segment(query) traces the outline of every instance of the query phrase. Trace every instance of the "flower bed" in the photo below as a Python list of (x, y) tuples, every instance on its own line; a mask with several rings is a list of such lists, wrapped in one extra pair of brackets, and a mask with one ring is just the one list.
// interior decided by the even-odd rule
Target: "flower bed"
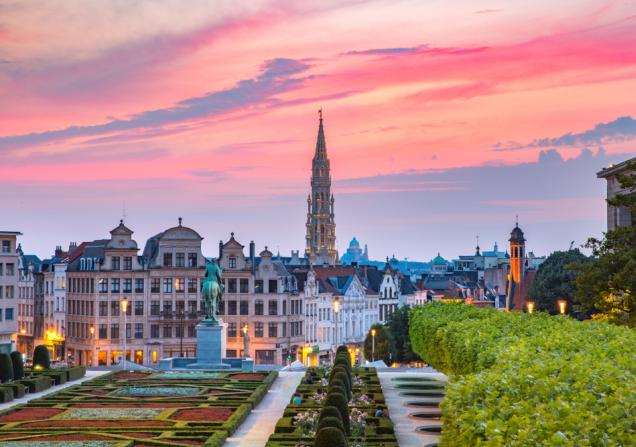
[(194, 446), (219, 447), (244, 419), (265, 394), (277, 376), (275, 372), (267, 374), (239, 374), (227, 372), (164, 373), (144, 372), (133, 373), (117, 371), (0, 412), (0, 437), (2, 444), (14, 447), (66, 446), (73, 447), (149, 447)]
[[(358, 368), (353, 370), (353, 392), (352, 399), (348, 402), (351, 427), (351, 434), (348, 438), (349, 446), (360, 445), (368, 446), (399, 447), (395, 436), (392, 421), (387, 417), (375, 417), (377, 409), (387, 410), (384, 397), (376, 370), (372, 368)], [(269, 437), (266, 447), (292, 447), (313, 445), (320, 413), (327, 395), (328, 381), (330, 370), (322, 368), (310, 368), (295, 393), (301, 397), (301, 405), (290, 403), (284, 411), (283, 416), (276, 424), (275, 432)], [(311, 376), (310, 383), (306, 380)]]

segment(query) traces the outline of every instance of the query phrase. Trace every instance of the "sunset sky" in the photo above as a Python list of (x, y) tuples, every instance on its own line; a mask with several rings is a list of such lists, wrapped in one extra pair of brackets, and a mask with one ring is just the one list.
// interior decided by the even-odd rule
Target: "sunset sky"
[(288, 256), (291, 249), (303, 249), (309, 176), (318, 123), (317, 110), (322, 107), (335, 196), (338, 248), (342, 254), (352, 236), (369, 245), (370, 256), (429, 260), (439, 252), (448, 259), (473, 252), (477, 234), (484, 249), (506, 242), (517, 214), (530, 248), (539, 255), (584, 242), (588, 236), (599, 236), (605, 229), (604, 182), (594, 176), (602, 167), (636, 154), (636, 1), (543, 0), (525, 1), (248, 1), (0, 1), (0, 230), (19, 230), (24, 251), (50, 257), (55, 246), (107, 237), (123, 215), (142, 248), (147, 238), (176, 224), (178, 216), (204, 236), (204, 255), (213, 256), (219, 239), (227, 239), (232, 230), (244, 245), (250, 240)]

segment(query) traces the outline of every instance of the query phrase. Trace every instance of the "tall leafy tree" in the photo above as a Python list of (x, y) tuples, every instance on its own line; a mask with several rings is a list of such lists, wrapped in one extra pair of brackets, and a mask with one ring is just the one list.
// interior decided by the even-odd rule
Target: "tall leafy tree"
[(576, 291), (576, 285), (575, 280), (578, 273), (569, 268), (572, 264), (583, 264), (588, 262), (588, 258), (577, 249), (565, 251), (557, 251), (548, 256), (544, 262), (540, 265), (528, 294), (528, 300), (534, 301), (537, 310), (546, 311), (553, 313), (557, 312), (556, 302), (561, 299), (565, 299), (568, 303), (568, 309), (571, 309), (572, 300)]
[(617, 176), (620, 185), (626, 192), (607, 201), (610, 205), (618, 207), (625, 207), (631, 212), (632, 226), (628, 227), (620, 227), (605, 234), (605, 238), (601, 240), (590, 238), (587, 243), (587, 247), (592, 249), (593, 257), (593, 262), (586, 264), (580, 264), (574, 267), (579, 274), (576, 281), (575, 305), (582, 310), (591, 314), (593, 318), (608, 320), (615, 323), (636, 327), (636, 171), (636, 162), (632, 162), (627, 165), (626, 174)]
[[(383, 360), (388, 366), (396, 359), (396, 355), (393, 338), (387, 329), (381, 323), (377, 323), (372, 325), (364, 341), (364, 354), (366, 359), (370, 361), (373, 359), (376, 360)], [(375, 328), (375, 337), (372, 336), (372, 332)], [(372, 341), (374, 337), (376, 341)]]
[(418, 355), (413, 352), (409, 334), (409, 318), (411, 310), (410, 306), (403, 306), (399, 308), (389, 316), (386, 326), (393, 339), (396, 353), (395, 361), (402, 363), (407, 363), (413, 361), (421, 361)]

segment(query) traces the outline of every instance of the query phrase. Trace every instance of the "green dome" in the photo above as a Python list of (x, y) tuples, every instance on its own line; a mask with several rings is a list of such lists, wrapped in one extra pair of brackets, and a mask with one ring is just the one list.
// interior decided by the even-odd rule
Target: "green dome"
[(438, 255), (432, 260), (432, 264), (435, 265), (446, 265), (448, 264), (446, 260), (442, 257), (440, 255), (438, 251)]

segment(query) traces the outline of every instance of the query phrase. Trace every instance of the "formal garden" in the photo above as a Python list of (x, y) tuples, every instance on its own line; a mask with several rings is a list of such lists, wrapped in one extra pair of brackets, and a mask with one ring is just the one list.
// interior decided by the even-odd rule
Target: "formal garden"
[(270, 436), (266, 446), (270, 447), (287, 446), (294, 447), (305, 446), (328, 447), (359, 446), (397, 447), (397, 441), (377, 374), (375, 368), (353, 368), (350, 355), (346, 347), (340, 346), (333, 367), (327, 368), (312, 367), (307, 370), (303, 379), (275, 428), (275, 432)]
[(10, 447), (50, 447), (55, 446), (88, 447), (219, 446), (234, 431), (266, 393), (277, 376), (277, 372), (250, 373), (234, 372), (140, 372), (116, 371), (11, 408), (0, 413), (0, 443)]
[(15, 351), (10, 354), (0, 353), (0, 403), (5, 403), (24, 396), (28, 393), (37, 393), (48, 389), (55, 385), (59, 385), (82, 378), (86, 372), (84, 366), (52, 368), (48, 349), (42, 345), (35, 348), (33, 366), (29, 368), (24, 368), (22, 353)]
[(441, 446), (630, 446), (636, 445), (636, 332), (632, 329), (598, 321), (578, 321), (566, 316), (551, 316), (544, 313), (508, 313), (461, 304), (432, 303), (414, 308), (410, 320), (410, 333), (414, 351), (425, 361), (450, 377), (441, 405), (443, 426), (440, 442)]

